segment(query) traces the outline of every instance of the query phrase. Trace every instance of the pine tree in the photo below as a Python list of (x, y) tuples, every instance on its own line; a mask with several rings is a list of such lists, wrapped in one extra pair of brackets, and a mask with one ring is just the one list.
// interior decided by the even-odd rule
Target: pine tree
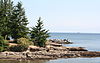
[(26, 38), (28, 33), (28, 28), (26, 27), (28, 23), (28, 21), (25, 15), (25, 11), (23, 7), (22, 8), (22, 3), (20, 2), (18, 2), (17, 6), (14, 8), (11, 19), (12, 23), (11, 21), (12, 27), (11, 25), (12, 32), (11, 30), (12, 34), (12, 36), (11, 34), (12, 38), (16, 39), (21, 38), (21, 37)]
[(25, 15), (25, 11), (23, 7), (22, 8), (22, 3), (21, 2), (17, 2), (19, 3), (15, 6), (13, 5), (13, 1), (9, 0), (0, 0), (0, 35), (4, 37), (6, 39), (10, 37), (14, 38), (15, 39), (23, 37), (26, 37), (28, 32), (28, 28), (26, 27), (28, 23), (28, 21)]
[(13, 1), (9, 0), (0, 0), (0, 34), (6, 39), (9, 37), (10, 33), (10, 26), (9, 28), (10, 24), (10, 18), (12, 11), (13, 5)]
[(34, 44), (34, 45), (42, 47), (45, 47), (46, 40), (49, 36), (48, 30), (44, 29), (43, 28), (43, 22), (41, 20), (41, 16), (37, 22), (37, 24), (34, 28), (33, 26), (30, 34), (31, 34), (31, 39), (33, 40)]

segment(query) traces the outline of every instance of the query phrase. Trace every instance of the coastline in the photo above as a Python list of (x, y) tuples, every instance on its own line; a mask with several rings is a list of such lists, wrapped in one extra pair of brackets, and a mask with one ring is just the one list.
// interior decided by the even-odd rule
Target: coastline
[(0, 52), (0, 59), (3, 60), (20, 60), (18, 61), (25, 60), (49, 60), (61, 58), (70, 58), (85, 57), (89, 58), (94, 57), (100, 57), (100, 52), (94, 51), (89, 51), (82, 47), (65, 47), (61, 45), (64, 44), (72, 44), (72, 42), (70, 42), (67, 40), (61, 40), (55, 39), (57, 40), (53, 39), (55, 40), (48, 40), (47, 44), (46, 42), (46, 47), (42, 47), (30, 46), (28, 50), (23, 52), (9, 52), (11, 51)]
[[(100, 57), (100, 52), (86, 51), (73, 51), (65, 52), (61, 53), (57, 51), (59, 53), (53, 53), (47, 52), (49, 53), (45, 52), (47, 53), (37, 52), (39, 53), (35, 52), (8, 52), (4, 53), (6, 52), (1, 52), (0, 55), (0, 59), (3, 60), (20, 60), (18, 61), (23, 60), (49, 60), (61, 58), (75, 58), (82, 57), (89, 58), (96, 57)], [(6, 57), (5, 54), (7, 53), (9, 53)], [(14, 54), (19, 54), (17, 55)], [(22, 54), (27, 54), (25, 55)], [(27, 55), (28, 55), (28, 56), (27, 57)]]

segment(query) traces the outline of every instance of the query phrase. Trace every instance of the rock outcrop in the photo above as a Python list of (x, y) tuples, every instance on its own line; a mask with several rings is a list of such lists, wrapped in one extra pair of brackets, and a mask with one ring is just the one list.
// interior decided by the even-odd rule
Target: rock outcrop
[[(90, 51), (89, 51), (82, 47), (66, 47), (62, 46), (62, 43), (59, 43), (63, 41), (57, 42), (59, 41), (55, 42), (50, 42), (50, 40), (47, 44), (47, 46), (45, 48), (41, 47), (34, 46), (30, 45), (27, 51), (23, 52), (7, 52), (9, 51), (4, 52), (0, 52), (0, 59), (4, 59), (17, 60), (29, 60), (42, 59), (47, 60), (51, 59), (64, 58), (68, 58), (83, 57), (100, 57), (100, 52)], [(16, 45), (15, 43), (14, 45)]]
[(33, 60), (38, 59), (47, 60), (51, 59), (64, 58), (68, 58), (83, 57), (100, 57), (100, 52), (87, 51), (87, 50), (81, 47), (62, 47), (64, 46), (60, 47), (56, 47), (52, 46), (52, 47), (49, 46), (44, 48), (42, 47), (30, 46), (30, 50), (29, 51), (21, 52), (6, 52), (8, 51), (4, 52), (0, 52), (0, 59), (4, 59), (17, 60)]
[(50, 39), (47, 41), (60, 44), (72, 44), (74, 42), (72, 42), (67, 39)]
[(52, 50), (54, 51), (48, 51), (50, 52), (45, 51), (41, 51), (29, 52), (1, 52), (0, 55), (0, 59), (6, 59), (19, 60), (33, 60), (38, 59), (47, 60), (51, 59), (64, 58), (69, 58), (82, 57), (100, 57), (100, 52), (84, 51), (58, 51), (54, 50), (56, 51)]

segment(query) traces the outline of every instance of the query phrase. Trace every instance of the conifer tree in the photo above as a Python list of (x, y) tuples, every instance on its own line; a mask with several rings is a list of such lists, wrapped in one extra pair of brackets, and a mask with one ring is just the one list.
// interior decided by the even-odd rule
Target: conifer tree
[(44, 29), (43, 28), (44, 24), (43, 26), (43, 21), (41, 21), (41, 16), (37, 22), (37, 25), (34, 27), (32, 27), (31, 34), (31, 39), (33, 40), (34, 44), (34, 45), (42, 47), (45, 47), (46, 40), (49, 36), (48, 30)]
[(12, 38), (16, 39), (21, 38), (21, 37), (26, 38), (28, 33), (28, 28), (26, 27), (28, 23), (28, 21), (25, 15), (25, 11), (23, 7), (22, 8), (22, 4), (23, 3), (19, 2), (18, 3), (14, 9), (12, 15), (11, 19), (12, 23), (11, 21), (12, 27), (11, 25), (12, 32), (11, 30), (12, 34), (11, 32), (12, 36), (11, 34)]
[(4, 37), (6, 39), (9, 37), (10, 33), (10, 18), (12, 13), (13, 5), (13, 1), (9, 0), (0, 0), (0, 35)]

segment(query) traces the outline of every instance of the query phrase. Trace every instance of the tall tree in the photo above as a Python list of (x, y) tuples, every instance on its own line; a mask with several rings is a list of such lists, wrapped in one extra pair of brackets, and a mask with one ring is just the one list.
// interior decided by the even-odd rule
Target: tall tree
[(11, 26), (12, 32), (11, 30), (12, 34), (12, 38), (17, 39), (23, 37), (25, 37), (23, 38), (27, 37), (28, 31), (28, 26), (27, 28), (28, 21), (25, 15), (25, 11), (23, 7), (22, 8), (22, 4), (23, 3), (19, 2), (18, 3), (15, 7), (12, 14), (11, 21), (12, 21), (11, 23), (12, 25)]
[(10, 33), (10, 19), (12, 12), (13, 5), (13, 1), (9, 0), (0, 0), (0, 34), (6, 39), (9, 37)]
[(48, 30), (44, 29), (43, 28), (44, 24), (43, 26), (43, 21), (41, 21), (41, 17), (40, 16), (38, 22), (37, 20), (37, 24), (34, 28), (33, 26), (30, 34), (31, 34), (31, 39), (33, 40), (34, 44), (34, 45), (42, 47), (45, 47), (46, 40), (49, 36)]

